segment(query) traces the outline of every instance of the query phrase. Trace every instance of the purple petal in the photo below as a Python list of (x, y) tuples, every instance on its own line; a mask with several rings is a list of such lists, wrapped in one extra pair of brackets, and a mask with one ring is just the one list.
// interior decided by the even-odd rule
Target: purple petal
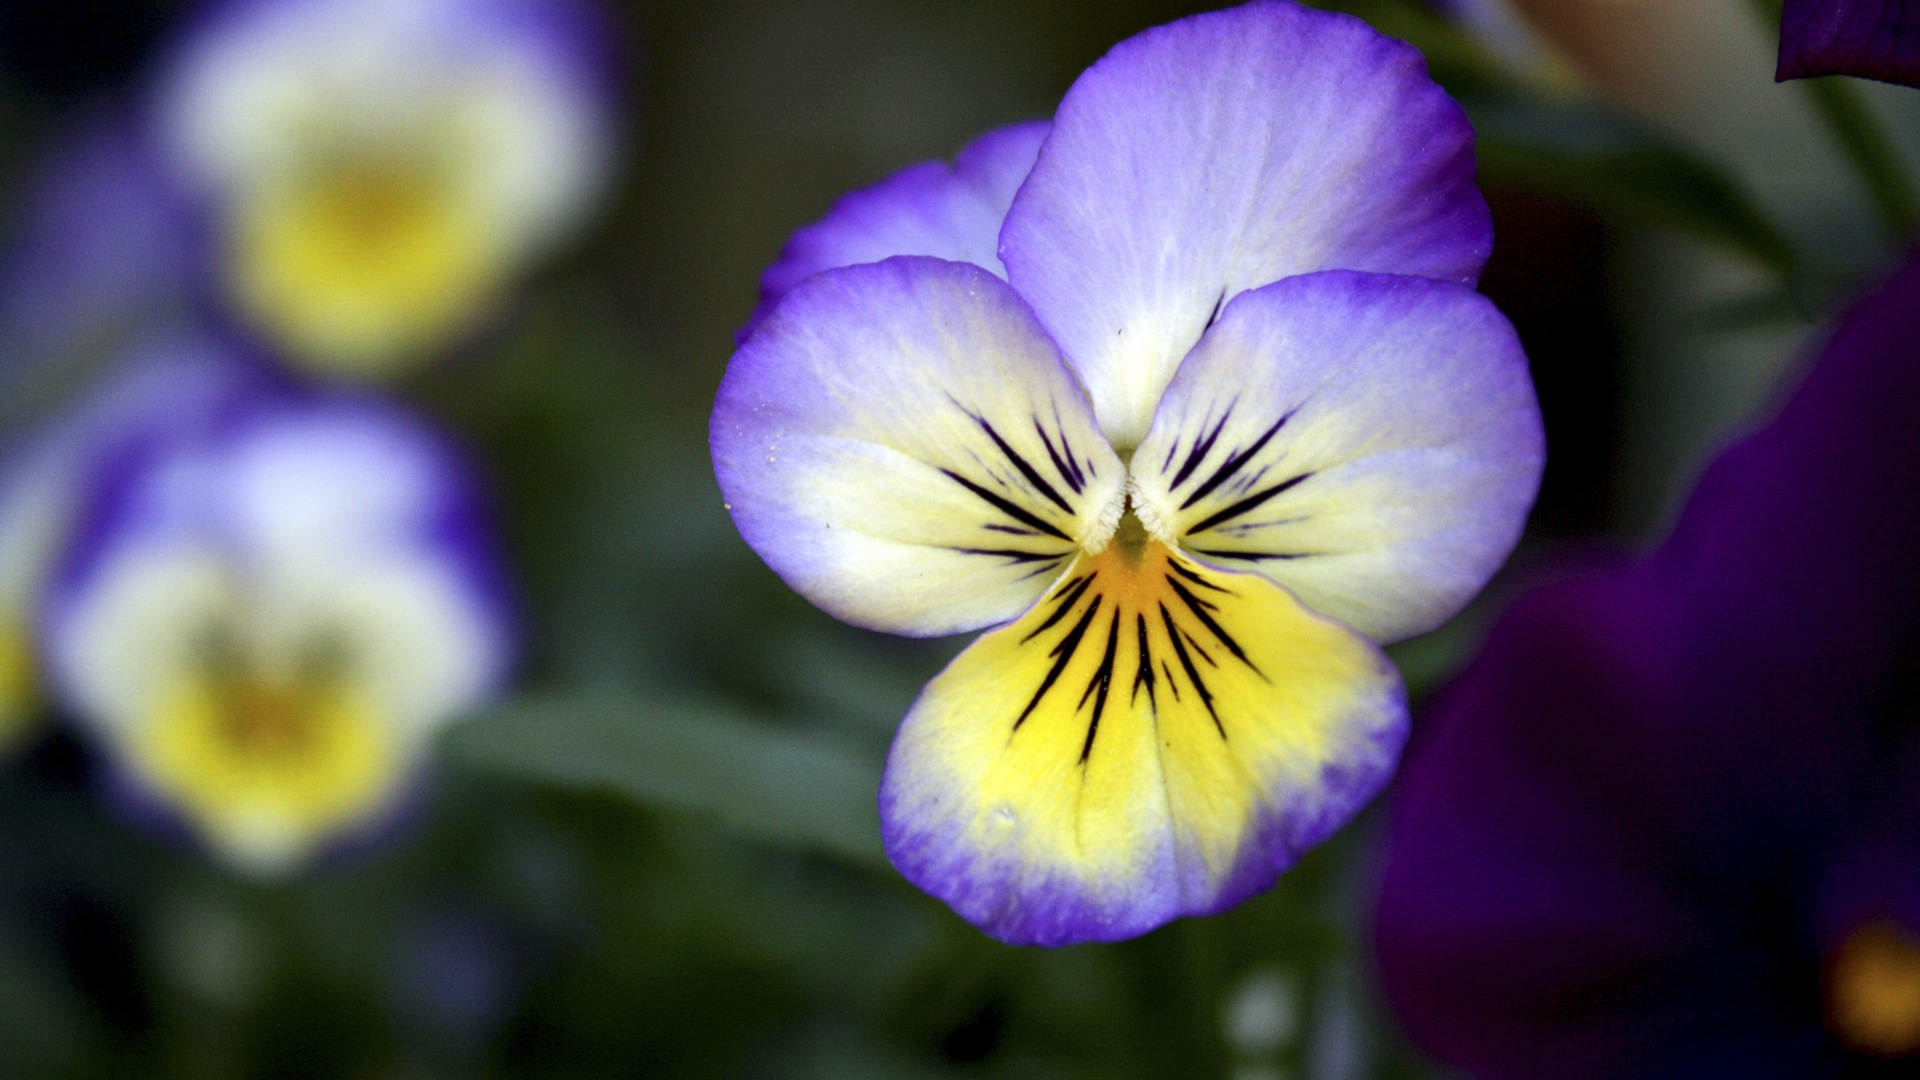
[[(177, 558), (210, 559), (260, 593), (240, 592), (250, 601), (286, 601), (282, 588), (320, 607), (304, 612), (320, 623), (330, 617), (326, 605), (360, 583), (360, 573), (414, 567), (433, 574), (432, 589), (444, 589), (444, 647), (473, 646), (446, 664), (447, 685), (424, 697), (458, 698), (462, 708), (494, 691), (505, 676), (512, 645), (511, 615), (496, 547), (473, 472), (453, 447), (419, 420), (378, 399), (334, 393), (304, 398), (255, 384), (213, 383), (186, 396), (179, 381), (156, 381), (165, 371), (155, 366), (141, 385), (118, 388), (122, 402), (109, 412), (96, 407), (104, 448), (87, 484), (91, 499), (43, 608), (42, 627), (62, 697), (84, 714), (114, 711), (97, 703), (110, 678), (88, 665), (79, 617), (116, 572), (150, 558), (160, 567)], [(175, 413), (165, 417), (132, 407), (132, 389), (142, 385), (158, 395), (150, 403), (176, 402)], [(155, 641), (155, 651), (187, 647), (176, 641)], [(134, 717), (112, 716), (95, 719), (130, 723)], [(396, 656), (368, 658), (383, 667)], [(128, 426), (108, 431), (114, 417)], [(179, 370), (196, 375), (184, 358)]]
[(201, 258), (186, 209), (168, 187), (161, 168), (132, 121), (115, 111), (88, 118), (57, 145), (30, 181), (24, 198), (25, 218), (13, 232), (0, 273), (0, 336), (6, 341), (9, 360), (0, 374), (0, 386), (12, 393), (27, 380), (47, 375), (46, 367), (92, 359), (91, 353), (117, 343), (113, 339), (185, 299), (186, 287)]
[(1546, 448), (1526, 358), (1510, 324), (1488, 300), (1464, 286), (1422, 278), (1332, 271), (1293, 277), (1241, 295), (1228, 305), (1168, 386), (1149, 435), (1132, 458), (1135, 506), (1155, 533), (1214, 565), (1257, 572), (1288, 588), (1314, 610), (1344, 621), (1379, 641), (1398, 640), (1436, 628), (1479, 592), (1516, 544), (1539, 484)]
[(1112, 530), (1125, 480), (1123, 467), (1095, 428), (1085, 397), (1030, 311), (1003, 281), (973, 264), (906, 256), (819, 273), (797, 287), (735, 355), (719, 392), (710, 437), (720, 487), (743, 537), (788, 584), (830, 613), (859, 625), (899, 633), (939, 635), (1011, 619), (1038, 598), (1093, 533)]
[(1001, 127), (978, 138), (961, 151), (953, 164), (927, 162), (909, 167), (879, 183), (841, 198), (822, 220), (797, 231), (762, 277), (760, 302), (738, 337), (742, 342), (794, 285), (815, 273), (832, 268), (880, 261), (894, 255), (921, 255), (974, 264), (1006, 276), (997, 252), (1000, 229), (1016, 192), (1026, 176), (1050, 125), (1043, 121)]
[(1838, 74), (1855, 76), (1920, 87), (1920, 5), (1910, 0), (1785, 0), (1776, 80)]
[(1443, 1060), (1482, 1076), (1806, 1075), (1827, 1045), (1819, 1009), (1819, 967), (1835, 926), (1861, 914), (1863, 899), (1891, 896), (1860, 863), (1894, 859), (1907, 879), (1920, 844), (1913, 805), (1920, 752), (1908, 730), (1920, 619), (1920, 401), (1920, 260), (1844, 318), (1804, 383), (1769, 426), (1726, 452), (1704, 475), (1670, 540), (1639, 566), (1542, 591), (1503, 618), (1480, 656), (1429, 716), (1402, 772), (1376, 932), (1386, 988), (1411, 1035)]
[(1160, 392), (1220, 307), (1239, 293), (1291, 275), (1326, 269), (1378, 271), (1474, 283), (1491, 247), (1490, 219), (1473, 181), (1472, 131), (1459, 107), (1430, 81), (1420, 54), (1349, 16), (1313, 10), (1282, 0), (1259, 0), (1238, 8), (1189, 18), (1128, 39), (1082, 75), (1063, 100), (1035, 167), (1009, 212), (1001, 243), (1011, 281), (1034, 308), (1087, 384), (1103, 428), (1118, 445), (1131, 446), (1143, 438)]

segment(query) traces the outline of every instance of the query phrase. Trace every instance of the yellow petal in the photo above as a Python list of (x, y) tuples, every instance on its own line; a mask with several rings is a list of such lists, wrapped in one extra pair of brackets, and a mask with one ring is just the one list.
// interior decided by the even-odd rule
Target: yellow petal
[(216, 679), (191, 679), (162, 695), (154, 721), (141, 729), (133, 745), (134, 765), (150, 788), (177, 806), (216, 850), (246, 871), (271, 874), (292, 869), (324, 842), (377, 815), (390, 802), (404, 767), (401, 751), (370, 709), (347, 693), (331, 687), (224, 685)]
[(1314, 613), (1265, 577), (1210, 569), (1124, 526), (1120, 540), (1098, 555), (1084, 555), (1038, 605), (1016, 623), (983, 636), (930, 684), (907, 718), (892, 750), (881, 799), (888, 852), (904, 874), (995, 936), (1017, 943), (1053, 944), (1132, 937), (1180, 915), (1219, 911), (1258, 890), (1352, 815), (1385, 781), (1405, 736), (1405, 698), (1397, 673), (1370, 640)]
[(433, 169), (365, 161), (267, 183), (238, 201), (233, 214), (228, 273), (238, 300), (260, 326), (305, 365), (335, 376), (378, 377), (421, 357), (475, 320), (494, 290), (505, 253), (484, 219)]

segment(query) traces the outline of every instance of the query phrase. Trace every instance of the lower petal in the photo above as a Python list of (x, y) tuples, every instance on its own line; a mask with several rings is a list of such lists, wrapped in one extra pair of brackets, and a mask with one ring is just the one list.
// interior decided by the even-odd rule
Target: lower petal
[(320, 846), (361, 823), (377, 818), (396, 796), (411, 754), (402, 754), (383, 719), (354, 697), (333, 692), (297, 694), (220, 686), (209, 680), (188, 680), (156, 700), (153, 718), (129, 744), (130, 765), (142, 782), (179, 809), (201, 836), (232, 864), (253, 874), (280, 874), (298, 866)]
[(1085, 556), (1024, 618), (977, 641), (923, 691), (895, 740), (881, 791), (883, 830), (890, 856), (903, 874), (994, 936), (1011, 943), (1052, 945), (1131, 938), (1179, 916), (1217, 912), (1267, 887), (1282, 870), (1348, 820), (1384, 783), (1405, 736), (1405, 698), (1397, 673), (1372, 643), (1340, 624), (1318, 617), (1265, 577), (1212, 571), (1123, 528), (1121, 539), (1099, 555)]

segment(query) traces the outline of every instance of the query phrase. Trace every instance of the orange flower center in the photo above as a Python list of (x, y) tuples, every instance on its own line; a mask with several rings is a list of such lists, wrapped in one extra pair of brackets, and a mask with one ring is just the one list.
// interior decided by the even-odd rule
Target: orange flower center
[(1828, 1009), (1831, 1026), (1840, 1039), (1855, 1049), (1878, 1057), (1903, 1057), (1920, 1053), (1920, 939), (1892, 923), (1872, 923), (1859, 928), (1848, 938), (1833, 961), (1829, 974)]

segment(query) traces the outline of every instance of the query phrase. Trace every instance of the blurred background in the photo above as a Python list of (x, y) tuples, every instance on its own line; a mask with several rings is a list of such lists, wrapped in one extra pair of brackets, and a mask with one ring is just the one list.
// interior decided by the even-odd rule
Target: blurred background
[[(1262, 896), (1219, 918), (1182, 921), (1131, 943), (1042, 951), (998, 945), (898, 878), (881, 853), (873, 798), (890, 733), (919, 688), (965, 642), (892, 639), (842, 626), (787, 590), (737, 538), (713, 483), (704, 436), (711, 400), (764, 269), (788, 236), (848, 192), (1011, 121), (1045, 117), (1079, 71), (1130, 34), (1208, 7), (1161, 0), (657, 0), (573, 10), (561, 61), (516, 71), (559, 87), (528, 130), (580, 121), (547, 155), (574, 170), (533, 185), (578, 187), (564, 207), (486, 203), (498, 218), (546, 214), (540, 237), (448, 233), (480, 250), (463, 308), (390, 348), (311, 344), (276, 320), (317, 254), (249, 292), (214, 263), (246, 255), (222, 203), (247, 204), (248, 152), (181, 181), (167, 115), (197, 43), (245, 30), (245, 4), (123, 0), (14, 0), (0, 7), (0, 442), (15, 462), (35, 462), (150, 338), (185, 334), (273, 381), (346, 385), (409, 413), (469, 456), (496, 525), (516, 654), (497, 685), (437, 714), (392, 795), (273, 873), (227, 855), (181, 798), (126, 798), (127, 730), (52, 679), (23, 705), (0, 777), (0, 1074), (88, 1077), (1222, 1077), (1287, 1080), (1440, 1076), (1398, 1037), (1377, 992), (1365, 941), (1382, 806), (1370, 811)], [(1417, 701), (1469, 658), (1490, 617), (1520, 590), (1598, 552), (1638, 550), (1657, 538), (1707, 453), (1764, 411), (1823, 319), (1899, 254), (1885, 205), (1834, 148), (1802, 85), (1772, 83), (1776, 28), (1746, 0), (1529, 0), (1523, 3), (1330, 2), (1416, 44), (1474, 119), (1498, 241), (1482, 287), (1520, 328), (1546, 414), (1551, 463), (1524, 547), (1482, 599), (1446, 629), (1393, 649)], [(1920, 108), (1889, 86), (1852, 86), (1909, 171), (1920, 165)], [(104, 450), (49, 481), (80, 509), (41, 528), (78, 531), (109, 470)], [(94, 132), (130, 131), (117, 181), (84, 172)]]

